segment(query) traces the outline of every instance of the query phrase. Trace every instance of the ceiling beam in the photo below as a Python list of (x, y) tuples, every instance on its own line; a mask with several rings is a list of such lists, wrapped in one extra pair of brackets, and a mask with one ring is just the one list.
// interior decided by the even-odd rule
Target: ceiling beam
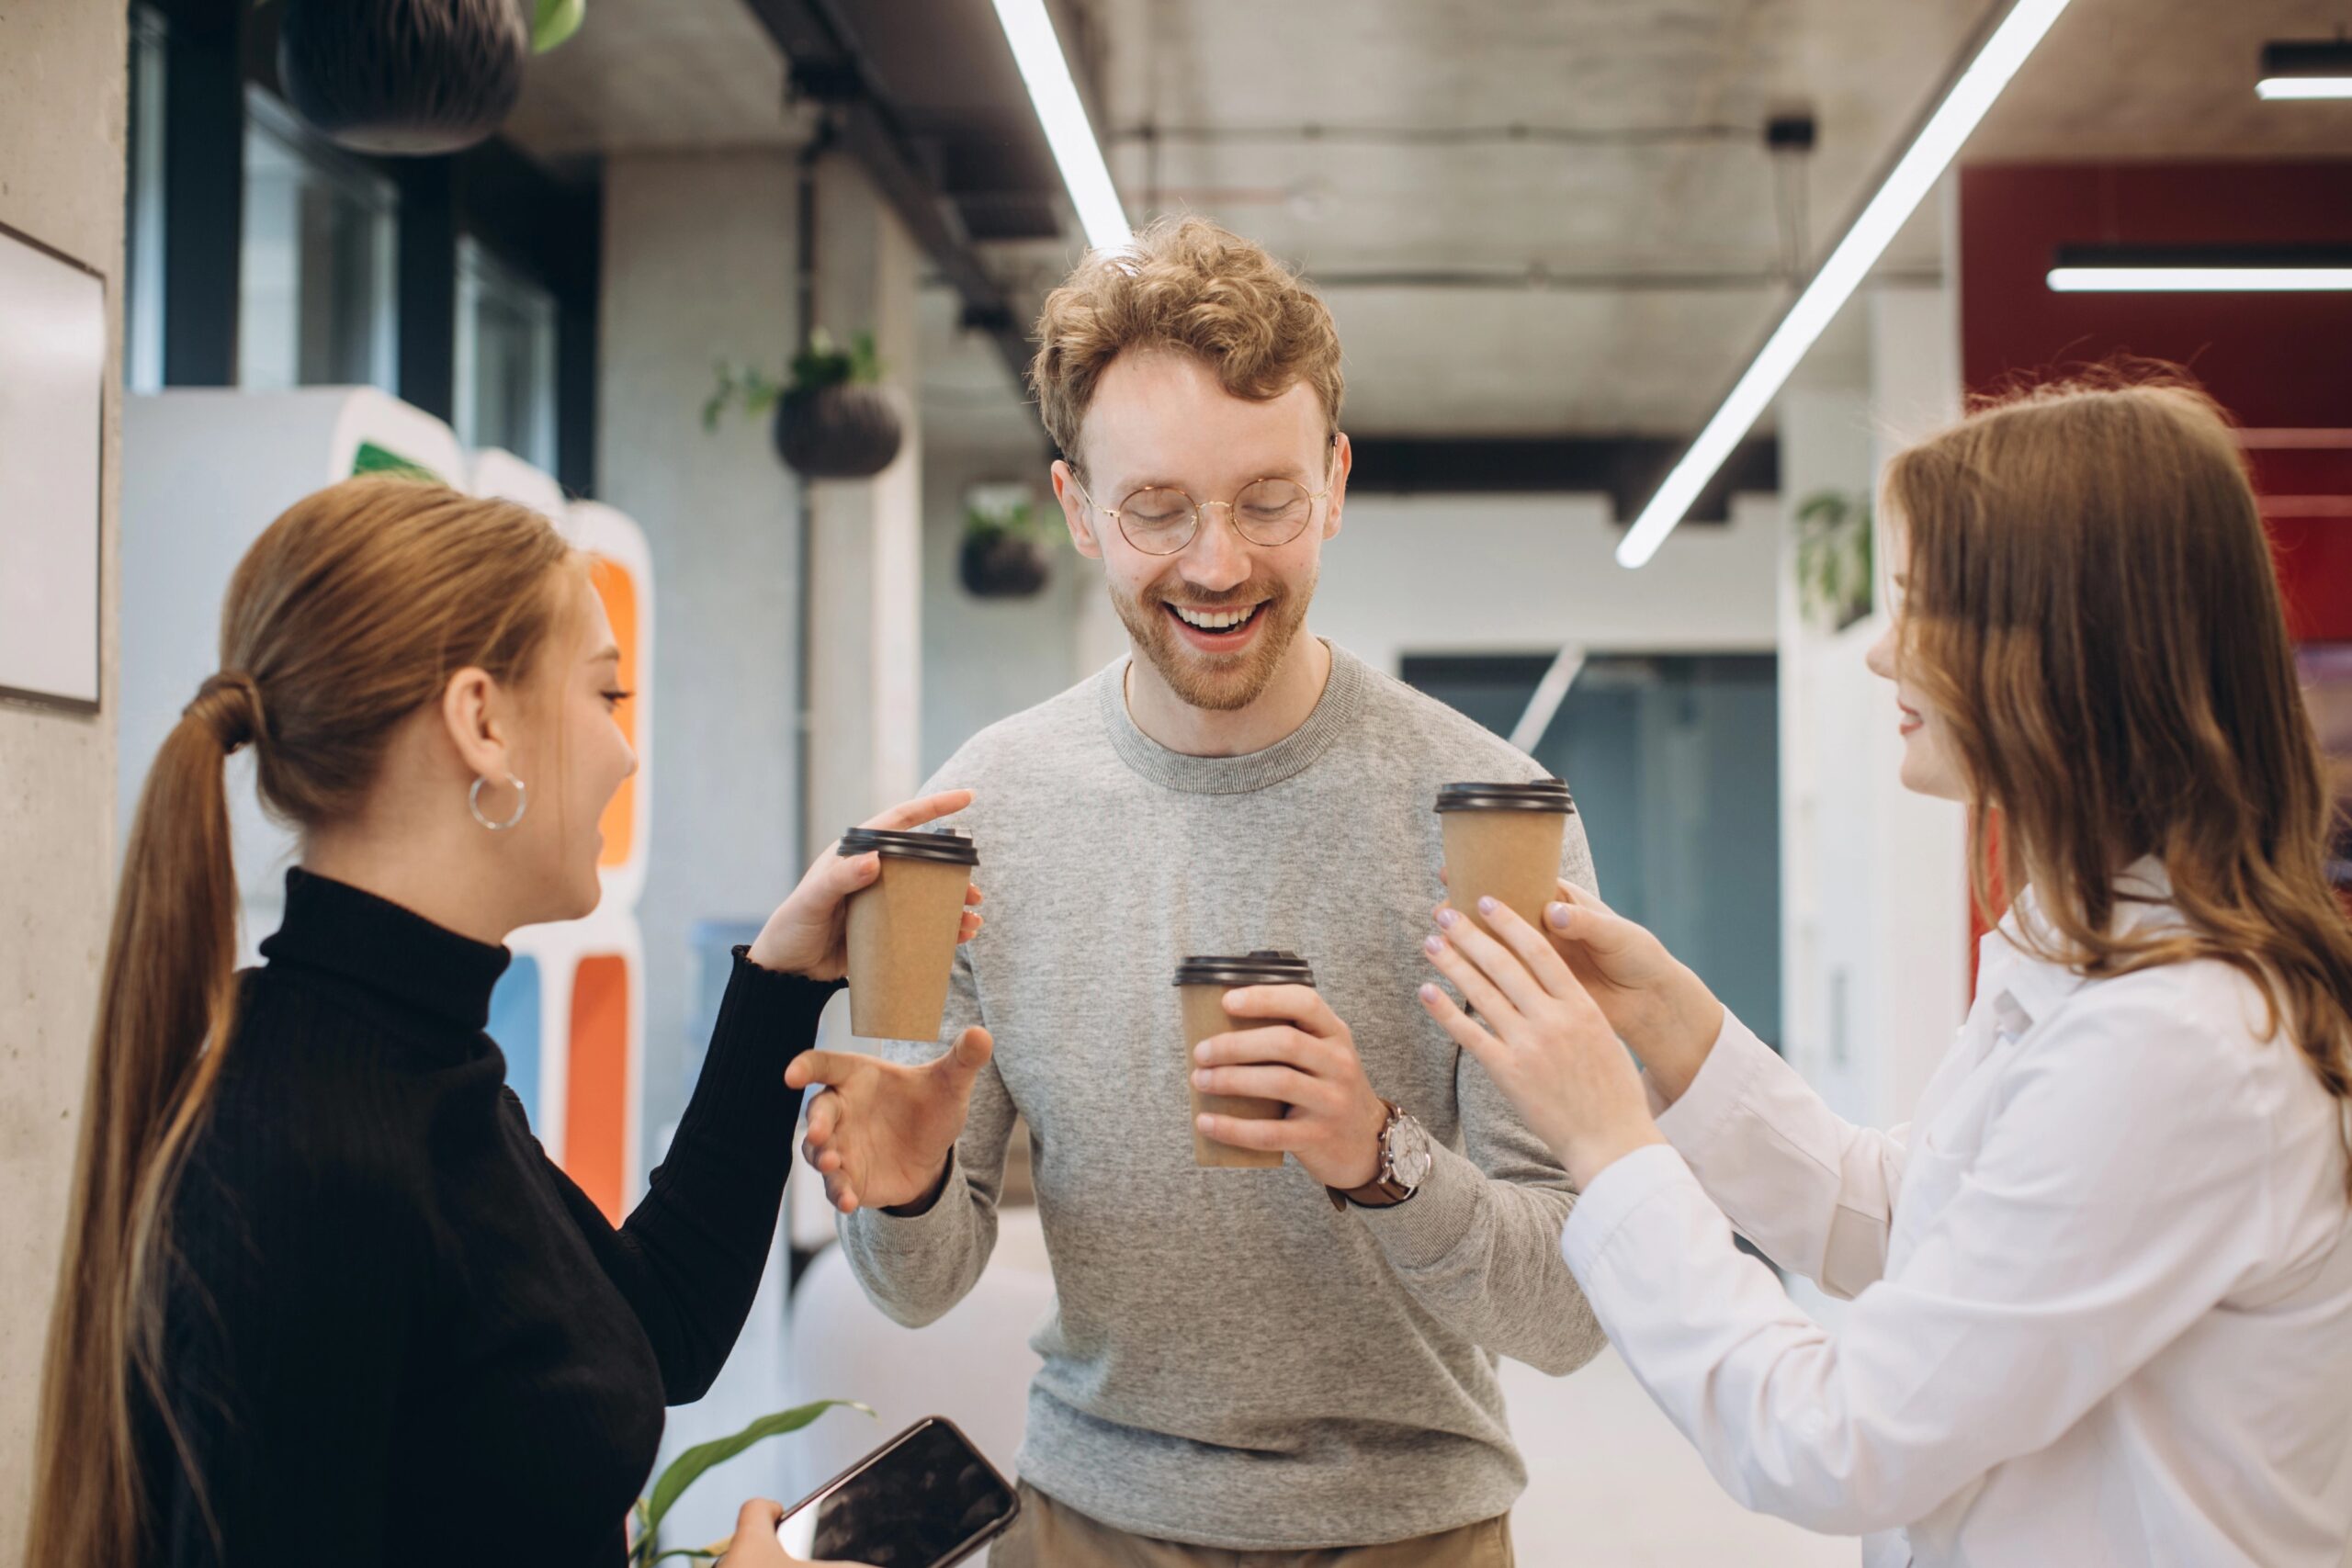
[[(1682, 438), (1660, 436), (1478, 436), (1427, 437), (1367, 434), (1351, 437), (1353, 463), (1348, 485), (1351, 493), (1430, 494), (1463, 493), (1597, 493), (1611, 496), (1618, 522), (1629, 522), (1688, 445)], [(1690, 509), (1691, 523), (1726, 523), (1732, 492), (1777, 493), (1781, 485), (1779, 443), (1770, 436), (1742, 442)]]
[(968, 234), (877, 79), (865, 51), (834, 0), (745, 0), (748, 8), (786, 56), (795, 94), (827, 105), (835, 117), (834, 145), (855, 160), (940, 275), (959, 294), (965, 325), (987, 333), (1019, 387), (1024, 388), (1030, 349), (1008, 297), (984, 268)]

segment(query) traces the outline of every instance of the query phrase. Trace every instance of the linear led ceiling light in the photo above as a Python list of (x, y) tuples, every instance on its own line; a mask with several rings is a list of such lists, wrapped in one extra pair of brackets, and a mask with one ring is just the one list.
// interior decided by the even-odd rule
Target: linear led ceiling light
[(2352, 41), (2340, 39), (2334, 41), (2269, 43), (2263, 51), (2257, 93), (2265, 100), (2352, 99)]
[(1876, 190), (1815, 273), (1618, 547), (1617, 560), (1629, 570), (1645, 565), (1684, 515), (1936, 183), (2004, 88), (2065, 8), (2070, 0), (2013, 0), (1957, 73)]
[(1097, 139), (1093, 133), (1044, 0), (995, 0), (993, 5), (1091, 248), (1109, 249), (1125, 245), (1132, 232)]
[(2055, 292), (2277, 292), (2352, 290), (2352, 250), (2066, 246), (2059, 248), (2046, 280)]

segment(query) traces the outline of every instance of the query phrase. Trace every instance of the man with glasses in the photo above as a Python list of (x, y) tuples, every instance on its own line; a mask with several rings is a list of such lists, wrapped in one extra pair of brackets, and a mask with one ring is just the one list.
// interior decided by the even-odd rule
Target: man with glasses
[[(1339, 535), (1351, 454), (1340, 427), (1340, 344), (1324, 304), (1257, 246), (1194, 219), (1153, 226), (1122, 251), (1091, 255), (1045, 305), (1033, 375), (1046, 423), (1064, 455), (1052, 478), (1077, 549), (1102, 563), (1134, 653), (1069, 693), (974, 737), (935, 781), (978, 792), (961, 821), (981, 847), (989, 927), (957, 960), (946, 1056), (933, 1042), (887, 1046), (883, 1058), (808, 1057), (794, 1076), (835, 1086), (810, 1103), (807, 1151), (840, 1209), (845, 1251), (869, 1294), (899, 1322), (930, 1324), (969, 1292), (989, 1257), (1009, 1136), (1024, 1118), (1057, 1287), (1021, 1456), (1023, 1517), (994, 1551), (996, 1568), (1303, 1562), (1356, 1568), (1509, 1564), (1508, 1514), (1526, 1478), (1507, 1428), (1493, 1359), (1505, 1354), (1561, 1375), (1589, 1361), (1603, 1340), (1557, 1248), (1573, 1197), (1564, 1171), (1416, 1001), (1441, 857), (1433, 798), (1444, 782), (1536, 779), (1544, 770), (1480, 727), (1304, 631), (1324, 545)], [(1272, 949), (1305, 956), (1315, 984), (1252, 987), (1226, 1003), (1246, 1028), (1188, 1052), (1172, 980), (1180, 958)], [(1209, 1120), (1197, 1129), (1217, 1142), (1290, 1156), (1278, 1169), (1202, 1168), (1195, 1161), (1190, 1089), (1280, 1101), (1278, 1120)], [(1561, 874), (1593, 886), (1584, 836), (1572, 817)]]

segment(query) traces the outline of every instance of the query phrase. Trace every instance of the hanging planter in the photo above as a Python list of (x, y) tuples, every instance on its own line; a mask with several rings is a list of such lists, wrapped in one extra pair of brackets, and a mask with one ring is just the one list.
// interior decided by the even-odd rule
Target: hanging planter
[(1051, 578), (1051, 536), (1040, 524), (1033, 505), (1024, 498), (1007, 503), (985, 504), (976, 500), (966, 507), (966, 529), (959, 555), (959, 575), (964, 588), (977, 599), (1026, 598), (1040, 592)]
[(754, 369), (737, 370), (724, 364), (718, 367), (719, 385), (702, 411), (706, 429), (715, 429), (728, 403), (740, 400), (754, 417), (773, 407), (772, 441), (780, 458), (799, 476), (813, 479), (866, 479), (879, 473), (895, 460), (903, 440), (903, 424), (895, 400), (880, 384), (881, 371), (872, 333), (861, 333), (850, 350), (838, 350), (820, 328), (792, 363), (790, 382), (779, 384)]
[(902, 442), (901, 421), (888, 393), (880, 388), (844, 384), (787, 392), (776, 404), (771, 435), (778, 457), (796, 472), (808, 479), (867, 479), (881, 472), (894, 461)]
[(342, 146), (373, 154), (427, 155), (453, 152), (485, 140), (498, 130), (519, 96), (529, 54), (555, 48), (578, 29), (585, 0), (287, 0), (279, 31), (278, 73), (286, 96), (306, 123)]

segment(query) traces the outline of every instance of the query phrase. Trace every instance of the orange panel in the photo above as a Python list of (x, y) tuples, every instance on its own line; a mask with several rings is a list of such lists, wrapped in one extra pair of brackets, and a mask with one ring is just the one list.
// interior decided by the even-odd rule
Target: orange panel
[(624, 958), (614, 953), (582, 957), (575, 971), (571, 1012), (564, 1166), (570, 1175), (616, 1224), (623, 1212), (629, 1082), (628, 1028), (630, 979)]
[[(618, 678), (622, 690), (638, 691), (639, 646), (637, 586), (624, 567), (605, 557), (596, 557), (592, 565), (593, 581), (603, 600), (620, 653)], [(627, 863), (633, 847), (636, 775), (624, 782), (607, 805), (600, 825), (605, 838), (600, 864), (608, 867)], [(636, 715), (640, 704), (635, 701), (622, 705), (616, 716), (633, 750), (640, 744)]]

